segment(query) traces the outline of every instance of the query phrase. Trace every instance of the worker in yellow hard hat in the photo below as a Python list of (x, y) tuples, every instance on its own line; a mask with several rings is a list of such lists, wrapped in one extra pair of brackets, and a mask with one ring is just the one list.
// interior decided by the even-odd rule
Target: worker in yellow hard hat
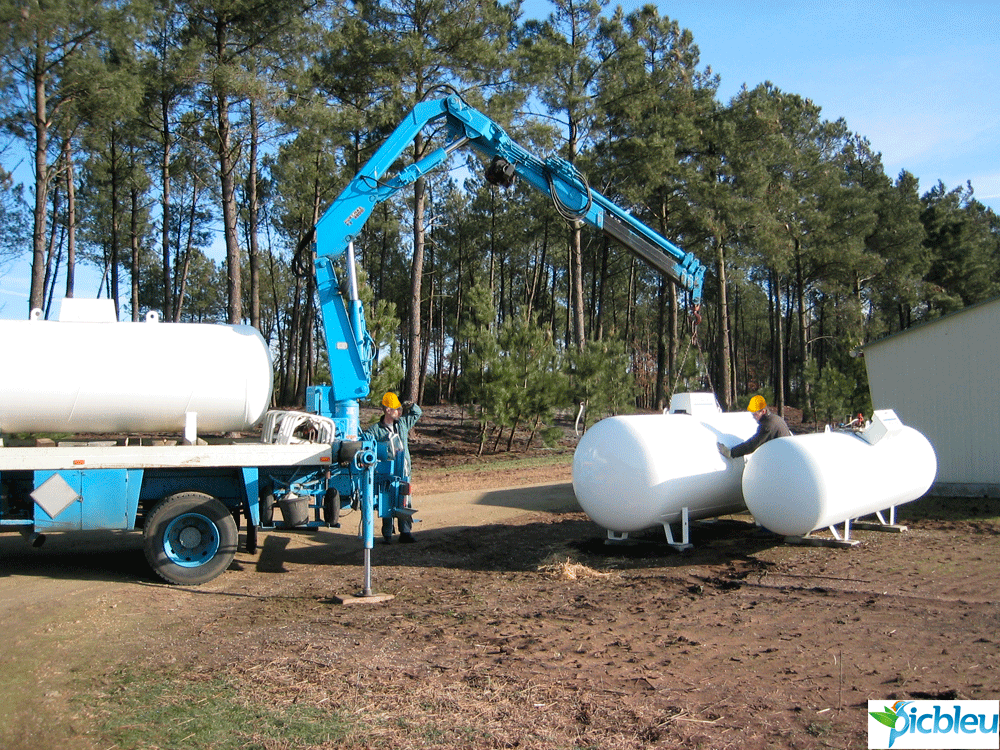
[(758, 423), (758, 428), (756, 432), (750, 439), (731, 448), (721, 442), (717, 444), (720, 452), (727, 458), (737, 458), (752, 453), (765, 443), (776, 438), (791, 436), (791, 433), (784, 419), (778, 415), (769, 412), (765, 398), (758, 394), (750, 399), (747, 410), (751, 412)]
[[(393, 473), (400, 475), (408, 482), (412, 471), (408, 446), (409, 433), (422, 414), (421, 407), (409, 401), (402, 403), (394, 392), (386, 392), (381, 401), (383, 414), (380, 420), (365, 431), (365, 436), (378, 442), (387, 443), (395, 449), (391, 452), (395, 455), (396, 468)], [(399, 537), (400, 542), (409, 543), (416, 541), (412, 534), (412, 517), (405, 513), (397, 513), (383, 519), (382, 534), (386, 543), (390, 543), (394, 530), (393, 515), (398, 515)], [(400, 500), (402, 507), (409, 508), (409, 494)]]

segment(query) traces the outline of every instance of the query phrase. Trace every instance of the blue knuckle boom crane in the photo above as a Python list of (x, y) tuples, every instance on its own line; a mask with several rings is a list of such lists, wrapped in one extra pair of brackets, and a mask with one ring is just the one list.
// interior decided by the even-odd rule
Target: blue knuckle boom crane
[[(467, 145), (491, 160), (484, 177), (492, 184), (508, 186), (519, 176), (550, 197), (560, 214), (569, 221), (580, 221), (600, 230), (666, 275), (690, 294), (695, 307), (700, 306), (705, 269), (692, 253), (687, 253), (591, 188), (572, 164), (558, 157), (539, 159), (513, 141), (497, 123), (467, 104), (456, 94), (445, 98), (419, 103), (358, 173), (325, 213), (315, 227), (316, 256), (336, 258), (345, 254), (376, 206), (416, 180), (441, 166), (456, 149)], [(447, 126), (453, 140), (391, 176), (386, 176), (394, 162), (425, 127), (441, 122)]]
[[(513, 141), (500, 125), (455, 94), (417, 104), (338, 196), (316, 224), (312, 238), (315, 255), (315, 271), (329, 354), (332, 386), (311, 388), (308, 409), (337, 420), (357, 420), (358, 400), (368, 395), (374, 349), (364, 322), (362, 306), (358, 298), (353, 245), (376, 206), (446, 163), (453, 151), (469, 146), (490, 161), (484, 177), (492, 184), (508, 187), (519, 177), (550, 197), (559, 214), (569, 222), (582, 222), (602, 231), (690, 293), (692, 312), (697, 322), (706, 269), (692, 253), (686, 252), (593, 189), (571, 163), (558, 157), (538, 158)], [(390, 174), (392, 167), (425, 127), (444, 125), (451, 140), (414, 162)], [(373, 494), (380, 518), (392, 514), (392, 493), (406, 487), (409, 478), (393, 474), (391, 463), (380, 459)], [(341, 302), (341, 289), (333, 264), (343, 259), (348, 275), (348, 297)], [(374, 538), (371, 513), (362, 523), (367, 565)], [(357, 423), (345, 426), (348, 433), (357, 433)]]
[[(257, 529), (338, 526), (341, 509), (360, 509), (365, 578), (362, 595), (371, 596), (370, 560), (375, 519), (407, 512), (399, 500), (409, 494), (409, 473), (386, 447), (361, 432), (360, 403), (369, 393), (376, 347), (368, 331), (358, 289), (353, 243), (377, 205), (446, 162), (454, 151), (467, 145), (487, 159), (486, 180), (507, 187), (518, 177), (549, 196), (563, 218), (602, 230), (690, 293), (696, 317), (706, 270), (692, 254), (684, 252), (593, 189), (571, 163), (558, 158), (539, 159), (514, 142), (498, 124), (454, 95), (418, 104), (337, 197), (296, 252), (311, 248), (332, 384), (307, 388), (305, 411), (269, 410), (274, 378), (269, 343), (250, 326), (161, 322), (153, 310), (143, 322), (120, 322), (108, 300), (64, 300), (59, 321), (47, 321), (39, 309), (25, 321), (0, 321), (0, 335), (33, 366), (0, 370), (0, 532), (20, 532), (32, 546), (42, 545), (47, 533), (95, 530), (142, 531), (145, 556), (155, 574), (175, 584), (202, 584), (229, 569), (240, 543), (239, 524), (245, 517), (247, 553), (257, 552)], [(445, 145), (393, 173), (394, 164), (424, 127), (444, 128), (450, 138)], [(85, 439), (55, 441), (42, 435), (80, 436)], [(261, 422), (259, 440), (244, 433)], [(149, 367), (151, 361), (171, 362), (171, 368)], [(281, 524), (272, 519), (275, 505), (281, 509)], [(162, 438), (183, 430), (181, 441)], [(342, 286), (334, 266), (347, 274)]]

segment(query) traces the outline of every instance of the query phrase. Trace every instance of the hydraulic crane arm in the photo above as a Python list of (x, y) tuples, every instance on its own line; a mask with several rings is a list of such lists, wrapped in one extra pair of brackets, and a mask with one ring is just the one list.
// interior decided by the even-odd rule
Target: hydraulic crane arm
[[(582, 222), (599, 229), (690, 292), (695, 312), (700, 306), (705, 268), (692, 253), (687, 253), (593, 189), (573, 165), (559, 157), (540, 159), (513, 141), (498, 124), (463, 101), (458, 95), (418, 104), (350, 182), (317, 223), (314, 238), (317, 260), (317, 276), (334, 382), (334, 400), (360, 398), (367, 394), (370, 374), (365, 354), (371, 347), (356, 292), (342, 305), (328, 304), (339, 297), (332, 261), (346, 254), (353, 256), (353, 242), (377, 205), (441, 166), (457, 148), (470, 146), (490, 160), (485, 179), (494, 184), (510, 186), (517, 175), (550, 197), (559, 213), (570, 222)], [(425, 126), (444, 124), (452, 138), (450, 142), (390, 175), (391, 168)], [(348, 324), (355, 342), (342, 341), (349, 333)], [(353, 257), (349, 258), (349, 273), (353, 273)]]
[[(467, 145), (492, 160), (486, 176), (491, 183), (510, 185), (516, 174), (551, 197), (560, 213), (570, 221), (581, 221), (601, 230), (691, 293), (693, 305), (700, 305), (705, 268), (693, 254), (684, 251), (588, 186), (585, 180), (569, 162), (553, 157), (541, 160), (514, 142), (500, 126), (453, 94), (448, 97), (418, 104), (402, 122), (334, 202), (316, 225), (316, 247), (318, 256), (343, 254), (358, 234), (376, 205), (442, 165), (453, 151)], [(422, 129), (443, 120), (453, 137), (452, 141), (391, 176), (386, 176), (392, 166)]]

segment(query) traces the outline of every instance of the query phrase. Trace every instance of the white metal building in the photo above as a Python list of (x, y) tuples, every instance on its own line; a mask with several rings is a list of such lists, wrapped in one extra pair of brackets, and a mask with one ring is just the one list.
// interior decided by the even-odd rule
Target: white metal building
[(874, 409), (893, 409), (902, 422), (924, 434), (934, 447), (938, 461), (938, 473), (932, 493), (955, 496), (1000, 496), (1000, 298), (995, 298), (866, 345), (863, 349)]

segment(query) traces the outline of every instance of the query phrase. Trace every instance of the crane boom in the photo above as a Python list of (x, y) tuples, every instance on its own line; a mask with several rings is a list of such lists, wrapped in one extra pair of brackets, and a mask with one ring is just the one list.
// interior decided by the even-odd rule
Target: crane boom
[[(550, 196), (565, 218), (583, 222), (602, 231), (691, 293), (693, 305), (700, 304), (705, 268), (692, 253), (686, 252), (590, 187), (572, 164), (558, 157), (540, 159), (513, 141), (499, 124), (466, 103), (455, 94), (447, 97), (418, 104), (351, 181), (316, 225), (316, 250), (318, 256), (341, 256), (357, 236), (377, 204), (441, 166), (454, 150), (467, 145), (492, 160), (486, 178), (495, 184), (510, 184), (515, 174)], [(442, 120), (454, 139), (390, 176), (388, 171), (421, 130)]]
[[(306, 410), (332, 419), (337, 433), (353, 440), (360, 434), (359, 403), (370, 392), (371, 370), (376, 348), (366, 326), (355, 273), (354, 242), (377, 205), (446, 163), (453, 151), (468, 145), (489, 160), (485, 178), (493, 184), (510, 186), (518, 176), (550, 197), (558, 212), (571, 223), (581, 222), (599, 229), (690, 292), (695, 319), (700, 305), (705, 269), (692, 253), (687, 253), (594, 190), (571, 163), (557, 157), (540, 159), (513, 141), (501, 126), (454, 95), (420, 103), (410, 112), (338, 196), (317, 223), (311, 237), (316, 260), (315, 271), (330, 368), (331, 386), (311, 386), (306, 393)], [(408, 491), (409, 476), (402, 476), (380, 453), (377, 468), (367, 456), (377, 450), (363, 435), (353, 462), (366, 476), (349, 495), (361, 498), (366, 590), (370, 589), (370, 553), (373, 543), (373, 509), (381, 519), (399, 512), (399, 497)], [(445, 127), (450, 140), (417, 161), (392, 171), (417, 135), (428, 126)], [(334, 264), (343, 258), (348, 283), (340, 285)], [(338, 492), (350, 492), (339, 473), (334, 475)]]
[[(329, 304), (341, 299), (332, 261), (353, 253), (353, 243), (377, 206), (420, 178), (441, 167), (455, 150), (468, 146), (490, 160), (485, 177), (491, 184), (510, 186), (518, 176), (550, 197), (560, 214), (569, 221), (586, 223), (618, 242), (689, 293), (695, 314), (700, 306), (705, 268), (692, 253), (686, 252), (588, 185), (587, 181), (571, 163), (558, 157), (539, 158), (512, 140), (499, 124), (461, 99), (457, 94), (417, 104), (349, 183), (316, 224), (314, 238), (317, 266), (316, 271), (334, 381), (332, 401), (353, 400), (367, 396), (372, 346), (355, 292), (340, 305)], [(433, 125), (445, 125), (451, 140), (418, 160), (392, 173), (393, 166), (423, 129)], [(353, 256), (347, 268), (353, 274)], [(344, 341), (353, 332), (354, 341)]]

